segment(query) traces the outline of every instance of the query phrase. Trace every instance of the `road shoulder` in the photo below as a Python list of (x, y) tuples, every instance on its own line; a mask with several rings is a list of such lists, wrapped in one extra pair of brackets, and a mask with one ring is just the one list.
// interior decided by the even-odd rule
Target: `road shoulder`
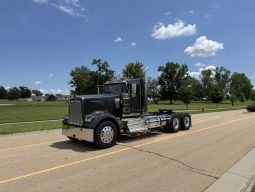
[(250, 150), (247, 154), (232, 167), (226, 172), (215, 182), (207, 189), (206, 188), (205, 192), (245, 192), (250, 186), (255, 176), (255, 160), (254, 162), (255, 156), (255, 146), (254, 148)]

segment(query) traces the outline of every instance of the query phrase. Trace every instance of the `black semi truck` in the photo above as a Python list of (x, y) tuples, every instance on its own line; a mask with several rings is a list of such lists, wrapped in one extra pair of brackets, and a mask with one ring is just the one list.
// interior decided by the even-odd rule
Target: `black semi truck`
[(106, 82), (101, 88), (101, 93), (97, 95), (81, 95), (72, 97), (69, 102), (69, 107), (68, 116), (64, 118), (62, 128), (62, 134), (66, 136), (71, 140), (83, 140), (92, 142), (99, 148), (107, 148), (115, 145), (118, 137), (122, 134), (129, 134), (131, 135), (136, 133), (147, 132), (151, 129), (156, 128), (163, 127), (166, 131), (175, 133), (181, 130), (188, 130), (191, 126), (191, 116), (187, 113), (178, 113), (171, 110), (166, 110), (162, 109), (157, 112), (153, 112), (149, 113), (147, 110), (147, 89), (144, 77), (140, 79), (132, 79), (114, 80)]

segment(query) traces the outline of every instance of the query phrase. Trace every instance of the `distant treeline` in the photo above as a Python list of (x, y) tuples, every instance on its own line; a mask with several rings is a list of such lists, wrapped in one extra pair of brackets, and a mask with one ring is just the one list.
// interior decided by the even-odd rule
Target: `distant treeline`
[[(236, 100), (243, 102), (250, 99), (255, 101), (255, 92), (253, 88), (253, 85), (248, 77), (243, 73), (233, 72), (223, 67), (210, 67), (200, 68), (200, 72), (198, 73), (196, 79), (193, 75), (186, 64), (181, 64), (173, 62), (168, 62), (163, 65), (159, 66), (157, 70), (159, 74), (158, 78), (148, 78), (148, 96), (156, 102), (160, 99), (163, 100), (170, 100), (171, 104), (175, 100), (182, 100), (185, 104), (189, 104), (193, 100), (197, 101), (206, 100), (219, 103), (225, 99), (230, 99), (233, 105)], [(77, 67), (70, 72), (71, 80), (68, 82), (74, 90), (70, 91), (75, 94), (95, 94), (97, 91), (97, 87), (105, 82), (114, 78), (124, 77), (133, 78), (143, 78), (145, 69), (143, 63), (138, 61), (129, 63), (125, 66), (122, 72), (122, 75), (116, 73), (111, 69), (107, 61), (104, 61), (100, 59), (94, 59), (91, 64), (97, 68), (96, 70), (92, 70), (86, 66)]]
[[(14, 87), (7, 89), (6, 89), (2, 86), (0, 86), (0, 99), (6, 99), (13, 100), (23, 98), (31, 98), (32, 95), (37, 96), (43, 96), (43, 93), (38, 90), (31, 90), (27, 87), (24, 86)], [(51, 94), (45, 94), (46, 98), (46, 100), (52, 101), (56, 100), (56, 99), (55, 95)]]

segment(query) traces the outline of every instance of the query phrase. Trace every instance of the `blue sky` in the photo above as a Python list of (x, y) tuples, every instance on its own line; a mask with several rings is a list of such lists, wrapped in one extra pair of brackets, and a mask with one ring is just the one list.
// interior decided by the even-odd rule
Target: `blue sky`
[(173, 61), (182, 64), (188, 64), (192, 76), (198, 76), (200, 71), (205, 68), (212, 68), (216, 66), (223, 66), (234, 72), (245, 72), (255, 85), (255, 47), (255, 18), (255, 1), (249, 0), (206, 0), (187, 1), (181, 0), (110, 0), (106, 1), (92, 0), (0, 0), (0, 85), (10, 87), (24, 85), (34, 89), (40, 89), (45, 92), (64, 93), (69, 91), (70, 87), (67, 83), (70, 79), (69, 73), (74, 67), (84, 65), (92, 68), (90, 64), (93, 58), (100, 58), (108, 61), (112, 69), (119, 73), (128, 62), (140, 61), (149, 67), (148, 76), (157, 77), (159, 65), (163, 65), (168, 61)]

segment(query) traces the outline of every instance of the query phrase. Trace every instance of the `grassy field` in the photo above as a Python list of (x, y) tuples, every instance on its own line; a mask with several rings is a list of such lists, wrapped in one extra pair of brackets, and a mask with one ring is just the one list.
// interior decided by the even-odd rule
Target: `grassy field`
[(255, 192), (255, 182), (253, 186), (253, 187), (251, 191), (251, 192)]
[[(47, 120), (52, 119), (59, 119), (63, 118), (63, 116), (67, 114), (68, 107), (68, 103), (66, 102), (30, 102), (8, 101), (0, 101), (0, 116), (0, 123), (19, 122), (30, 121)], [(6, 104), (10, 104), (11, 105), (7, 105)], [(5, 104), (5, 105), (2, 105), (1, 104)]]
[[(67, 114), (68, 108), (68, 102), (32, 102), (10, 101), (0, 101), (0, 134), (8, 134), (22, 132), (37, 131), (41, 130), (56, 129), (61, 127), (61, 119)], [(3, 124), (6, 123), (29, 122), (32, 121), (44, 121), (47, 120), (58, 120), (60, 121), (38, 122), (31, 123), (9, 124)]]
[[(68, 102), (29, 102), (0, 100), (0, 134), (8, 134), (20, 132), (24, 132), (53, 129), (61, 128), (61, 119), (67, 114), (68, 108)], [(242, 103), (238, 102), (232, 107), (230, 101), (225, 101), (218, 105), (218, 109), (216, 104), (209, 102), (198, 103), (194, 102), (190, 104), (188, 112), (193, 113), (201, 113), (202, 109), (206, 112), (218, 111), (227, 110), (231, 110), (243, 108), (253, 102), (246, 102)], [(173, 104), (169, 104), (169, 101), (161, 101), (157, 104), (150, 103), (148, 106), (148, 111), (158, 111), (158, 109), (171, 109), (175, 111), (186, 111), (186, 106), (182, 102), (178, 101)], [(45, 121), (47, 122), (32, 122), (34, 121)], [(57, 121), (47, 121), (48, 120), (59, 120)], [(16, 124), (7, 124), (9, 123), (18, 123)], [(30, 123), (23, 123), (28, 122)]]
[(25, 132), (37, 131), (44, 130), (48, 130), (61, 128), (61, 120), (57, 120), (59, 121), (49, 122), (32, 123), (26, 124), (15, 124), (0, 125), (0, 135), (3, 134), (9, 134)]
[[(231, 102), (227, 100), (217, 105), (215, 103), (207, 102), (192, 102), (192, 103), (188, 105), (188, 111), (191, 113), (201, 113), (203, 108), (204, 112), (219, 111), (229, 110), (240, 109), (245, 108), (247, 105), (252, 103), (252, 101), (247, 101), (242, 103), (240, 102), (236, 102), (233, 107), (231, 103)], [(157, 104), (151, 103), (148, 105), (148, 110), (151, 111), (157, 111), (160, 109), (171, 109), (175, 111), (185, 111), (187, 110), (187, 106), (182, 103), (184, 102), (178, 101), (174, 102), (174, 104), (170, 104), (169, 101), (161, 101)]]

